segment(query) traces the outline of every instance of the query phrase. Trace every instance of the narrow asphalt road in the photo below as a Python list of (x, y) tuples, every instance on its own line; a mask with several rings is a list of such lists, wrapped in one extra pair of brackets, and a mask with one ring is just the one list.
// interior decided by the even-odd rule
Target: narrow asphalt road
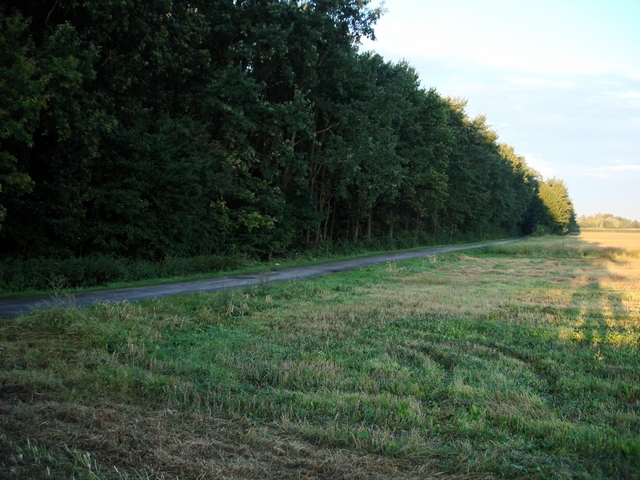
[(84, 307), (99, 303), (132, 302), (147, 299), (204, 292), (251, 287), (265, 282), (278, 283), (300, 279), (307, 279), (332, 273), (356, 269), (382, 263), (412, 259), (452, 252), (479, 248), (490, 245), (498, 245), (514, 242), (519, 240), (506, 240), (468, 246), (454, 246), (423, 249), (327, 263), (252, 274), (236, 275), (177, 283), (151, 286), (125, 288), (74, 294), (70, 297), (55, 298), (51, 296), (46, 296), (0, 301), (0, 317), (8, 317), (31, 312), (37, 309), (45, 309), (56, 305), (65, 307), (70, 306)]

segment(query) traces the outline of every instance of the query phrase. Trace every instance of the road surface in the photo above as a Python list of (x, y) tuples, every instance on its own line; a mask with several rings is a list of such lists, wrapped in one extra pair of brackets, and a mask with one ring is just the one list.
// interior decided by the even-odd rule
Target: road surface
[(308, 279), (336, 272), (352, 270), (382, 263), (406, 260), (456, 251), (475, 249), (491, 245), (499, 245), (519, 240), (506, 240), (468, 246), (455, 246), (431, 248), (386, 254), (369, 257), (338, 261), (253, 274), (236, 275), (161, 285), (124, 288), (100, 291), (76, 293), (69, 297), (58, 297), (46, 296), (9, 300), (0, 300), (0, 317), (8, 317), (31, 312), (38, 309), (46, 309), (55, 305), (64, 307), (68, 306), (85, 307), (100, 303), (131, 302), (154, 298), (231, 289), (245, 288), (267, 283), (278, 283), (302, 279)]

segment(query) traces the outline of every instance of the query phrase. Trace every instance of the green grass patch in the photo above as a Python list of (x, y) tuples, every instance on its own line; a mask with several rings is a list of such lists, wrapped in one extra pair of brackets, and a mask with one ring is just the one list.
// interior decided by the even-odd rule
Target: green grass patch
[(433, 475), (521, 478), (634, 478), (640, 477), (640, 338), (639, 293), (609, 268), (627, 268), (636, 257), (599, 255), (542, 255), (575, 248), (559, 239), (541, 239), (531, 255), (522, 244), (388, 264), (306, 281), (127, 304), (100, 305), (87, 309), (49, 310), (5, 321), (0, 328), (0, 420), (5, 431), (0, 462), (18, 479), (22, 473), (41, 477), (53, 469), (64, 478), (159, 478), (172, 473), (166, 461), (179, 453), (183, 479), (203, 474), (243, 478), (259, 471), (262, 478), (292, 478), (324, 474), (333, 478), (364, 475), (394, 478), (422, 478)]

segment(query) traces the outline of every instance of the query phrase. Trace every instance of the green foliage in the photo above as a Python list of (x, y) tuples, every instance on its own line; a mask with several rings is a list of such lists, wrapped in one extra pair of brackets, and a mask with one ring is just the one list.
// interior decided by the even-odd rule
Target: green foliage
[(606, 213), (598, 213), (598, 214), (587, 216), (581, 215), (577, 220), (577, 224), (582, 228), (614, 229), (623, 228), (621, 229), (634, 228), (640, 228), (640, 221), (632, 220)]
[(237, 269), (242, 263), (241, 259), (235, 256), (200, 255), (188, 257), (169, 257), (157, 262), (108, 257), (104, 255), (95, 254), (81, 258), (56, 259), (48, 258), (18, 259), (0, 259), (0, 292), (9, 292), (35, 290), (49, 290), (68, 289), (106, 285), (113, 282), (132, 282), (141, 280), (177, 277)]
[(256, 2), (202, 1), (111, 2), (70, 0), (58, 2), (10, 2), (0, 14), (0, 222), (0, 247), (7, 256), (24, 259), (45, 258), (59, 259), (101, 256), (161, 262), (164, 258), (244, 254), (266, 258), (292, 250), (367, 238), (479, 238), (530, 233), (541, 223), (555, 231), (564, 231), (564, 217), (536, 201), (539, 178), (509, 146), (501, 145), (483, 117), (468, 119), (463, 101), (442, 98), (436, 91), (422, 88), (415, 70), (406, 63), (390, 64), (377, 54), (357, 52), (360, 38), (373, 36), (373, 28), (382, 11), (365, 0), (267, 1)]
[(565, 234), (569, 232), (572, 226), (576, 224), (575, 213), (572, 202), (569, 197), (568, 190), (563, 180), (552, 178), (541, 183), (539, 189), (539, 196), (547, 212), (547, 220), (546, 224), (551, 234)]
[(30, 24), (18, 13), (7, 16), (4, 7), (0, 7), (0, 229), (6, 214), (6, 198), (19, 196), (33, 190), (33, 181), (27, 172), (24, 164), (18, 160), (34, 142), (33, 134), (40, 111), (44, 105), (42, 82), (36, 73), (37, 65), (32, 57), (33, 49), (31, 42), (23, 40)]

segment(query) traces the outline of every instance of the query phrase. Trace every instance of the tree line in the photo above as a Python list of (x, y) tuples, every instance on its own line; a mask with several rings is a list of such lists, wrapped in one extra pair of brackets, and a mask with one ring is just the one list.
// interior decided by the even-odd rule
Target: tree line
[(576, 217), (564, 181), (542, 179), (513, 148), (500, 142), (484, 117), (469, 118), (464, 100), (443, 97), (434, 89), (422, 88), (416, 71), (406, 62), (389, 63), (379, 55), (357, 49), (362, 37), (374, 38), (374, 26), (382, 12), (364, 0), (124, 0), (116, 2), (97, 0), (24, 0), (2, 2), (0, 17), (0, 249), (13, 258), (69, 258), (99, 254), (152, 260), (210, 254), (268, 255), (328, 242), (355, 241), (364, 237), (463, 238), (529, 234), (540, 229), (553, 233), (565, 233)]
[(588, 216), (581, 215), (577, 220), (578, 225), (583, 228), (613, 229), (622, 228), (640, 228), (640, 221), (635, 220), (631, 220), (608, 213), (600, 213)]

